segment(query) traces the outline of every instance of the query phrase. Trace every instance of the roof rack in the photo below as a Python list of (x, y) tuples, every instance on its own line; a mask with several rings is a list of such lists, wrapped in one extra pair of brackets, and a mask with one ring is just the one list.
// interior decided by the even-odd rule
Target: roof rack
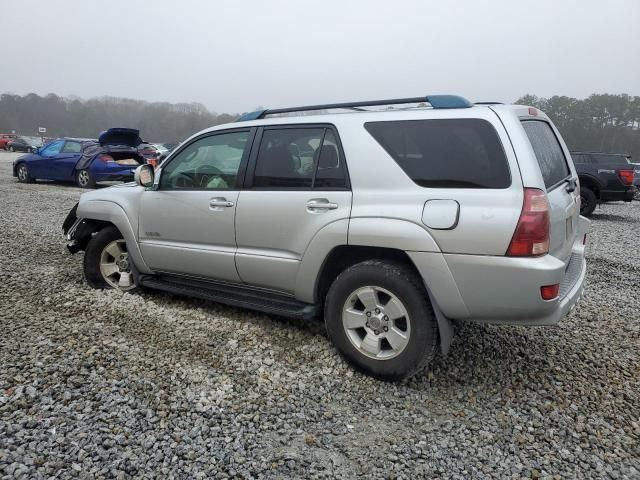
[(429, 103), (433, 109), (439, 109), (468, 108), (473, 106), (465, 97), (453, 95), (430, 95), (423, 97), (417, 97), (394, 99), (353, 102), (315, 105), (266, 110), (260, 110), (243, 114), (237, 121), (245, 121), (261, 119), (268, 115), (297, 112), (336, 109), (356, 109), (359, 107), (393, 105), (419, 103)]
[(505, 104), (503, 102), (491, 101), (482, 101), (480, 102), (475, 102), (474, 105), (501, 105)]

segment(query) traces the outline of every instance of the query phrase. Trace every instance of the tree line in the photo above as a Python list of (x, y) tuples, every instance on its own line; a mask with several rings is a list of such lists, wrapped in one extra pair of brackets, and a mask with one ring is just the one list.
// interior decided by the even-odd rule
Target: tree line
[(580, 99), (564, 96), (555, 96), (548, 98), (542, 98), (532, 95), (526, 95), (517, 100), (516, 103), (535, 107), (545, 112), (558, 128), (569, 148), (576, 151), (588, 151), (631, 154), (635, 161), (640, 161), (640, 142), (640, 97), (623, 94), (616, 95), (610, 94), (593, 94), (587, 98)]
[[(8, 94), (0, 94), (0, 132), (13, 132), (25, 135), (37, 135), (38, 127), (47, 127), (46, 137), (68, 136), (94, 138), (102, 131), (113, 126), (138, 128), (144, 140), (156, 142), (178, 142), (204, 128), (237, 120), (238, 114), (215, 114), (199, 103), (184, 103), (152, 102), (107, 96), (85, 100), (75, 97), (62, 97), (52, 94), (42, 96), (32, 93), (23, 96)], [(518, 99), (515, 103), (533, 106), (547, 113), (561, 132), (570, 149), (575, 150), (621, 153), (640, 155), (640, 97), (623, 94), (595, 94), (583, 99), (560, 96), (541, 98), (529, 94)]]
[(100, 132), (114, 126), (135, 128), (139, 129), (144, 140), (155, 142), (178, 142), (198, 131), (211, 126), (234, 121), (239, 115), (219, 114), (211, 112), (200, 103), (184, 103), (152, 102), (108, 96), (86, 100), (75, 97), (64, 98), (53, 94), (42, 96), (32, 93), (23, 96), (10, 94), (0, 94), (0, 132), (5, 133), (15, 132), (24, 135), (38, 135), (38, 127), (43, 127), (47, 129), (46, 137), (67, 137), (96, 138)]

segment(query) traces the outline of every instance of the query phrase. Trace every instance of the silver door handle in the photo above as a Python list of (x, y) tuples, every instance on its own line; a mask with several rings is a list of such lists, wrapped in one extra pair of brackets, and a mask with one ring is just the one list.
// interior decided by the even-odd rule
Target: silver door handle
[(306, 205), (308, 209), (313, 210), (320, 209), (324, 209), (328, 210), (337, 209), (339, 205), (336, 203), (329, 202), (328, 200), (309, 200)]
[(212, 199), (209, 203), (210, 208), (211, 207), (233, 207), (234, 203), (223, 198), (215, 198), (217, 199)]

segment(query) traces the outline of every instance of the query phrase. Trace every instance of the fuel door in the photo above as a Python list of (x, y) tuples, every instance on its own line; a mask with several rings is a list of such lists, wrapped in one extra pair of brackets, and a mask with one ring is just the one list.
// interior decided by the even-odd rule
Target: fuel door
[(422, 221), (428, 228), (439, 230), (450, 230), (455, 228), (458, 223), (460, 211), (460, 205), (456, 200), (448, 199), (433, 199), (425, 202), (422, 214)]

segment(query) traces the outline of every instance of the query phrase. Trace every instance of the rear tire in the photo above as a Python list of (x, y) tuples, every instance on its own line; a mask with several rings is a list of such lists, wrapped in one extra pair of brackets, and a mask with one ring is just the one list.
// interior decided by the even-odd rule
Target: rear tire
[(330, 338), (343, 357), (357, 368), (373, 376), (387, 380), (399, 380), (415, 374), (428, 364), (436, 352), (438, 337), (437, 323), (424, 285), (414, 272), (400, 264), (374, 260), (369, 260), (355, 265), (342, 272), (331, 285), (325, 301), (325, 324)]
[(587, 217), (591, 215), (595, 209), (598, 201), (596, 196), (594, 192), (590, 188), (586, 187), (580, 187), (580, 198), (581, 202), (580, 209), (580, 215)]
[(77, 186), (81, 188), (95, 188), (95, 181), (92, 176), (88, 169), (77, 170), (75, 178)]
[(11, 152), (15, 152), (15, 147), (11, 146), (10, 148), (9, 146), (9, 151)]
[(17, 170), (16, 170), (18, 181), (22, 183), (33, 183), (34, 179), (31, 175), (29, 168), (25, 163), (21, 163), (17, 166)]
[(104, 228), (91, 238), (85, 252), (83, 263), (85, 279), (90, 286), (97, 289), (114, 288), (123, 291), (129, 291), (136, 287), (131, 272), (132, 266), (124, 239), (118, 229), (114, 225)]

